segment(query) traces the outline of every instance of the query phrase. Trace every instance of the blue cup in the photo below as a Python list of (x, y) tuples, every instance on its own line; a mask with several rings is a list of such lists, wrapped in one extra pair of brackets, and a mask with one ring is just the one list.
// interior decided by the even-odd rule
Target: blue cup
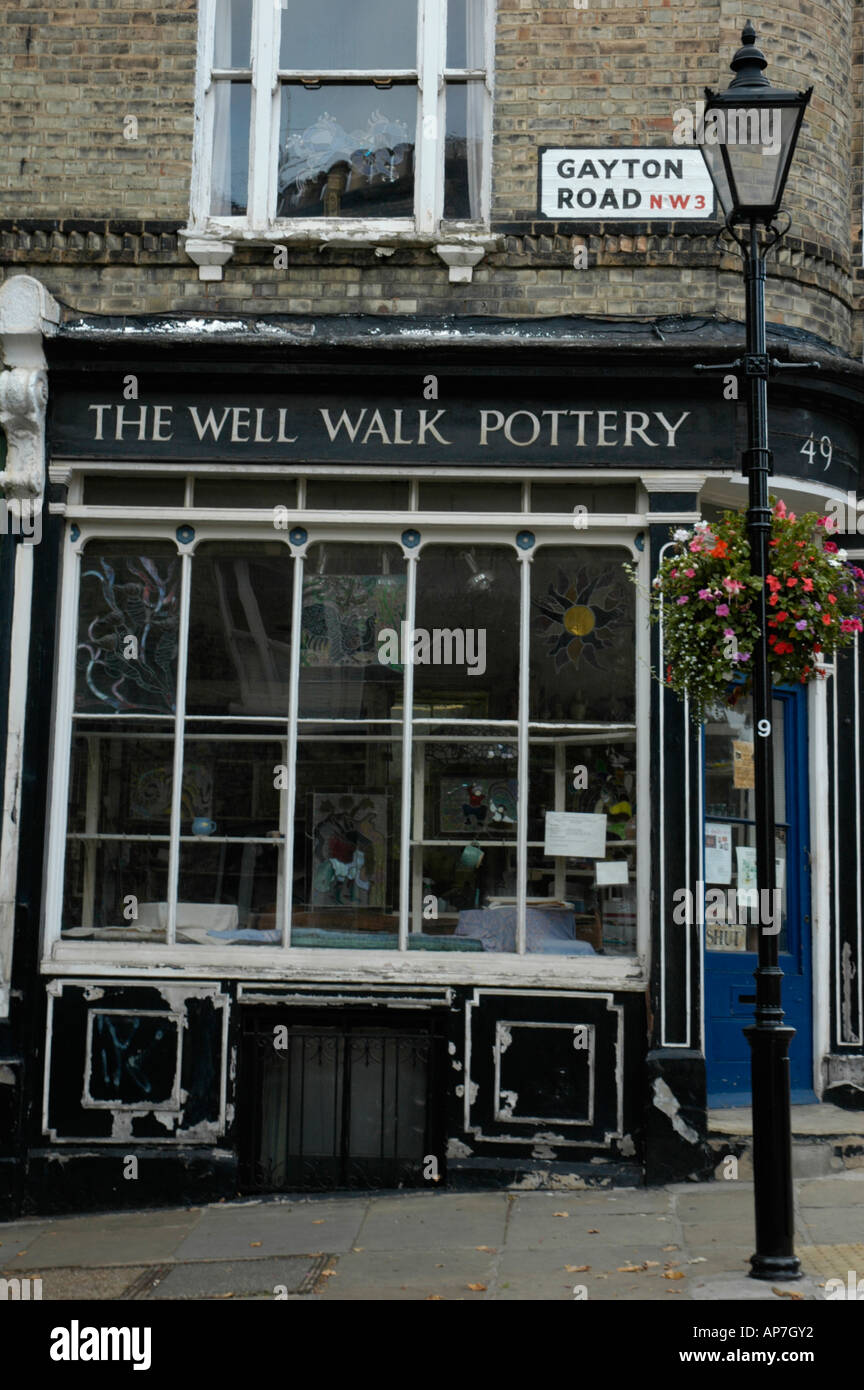
[(211, 819), (204, 817), (195, 817), (192, 823), (192, 831), (195, 836), (208, 836), (213, 834), (216, 829), (216, 823)]

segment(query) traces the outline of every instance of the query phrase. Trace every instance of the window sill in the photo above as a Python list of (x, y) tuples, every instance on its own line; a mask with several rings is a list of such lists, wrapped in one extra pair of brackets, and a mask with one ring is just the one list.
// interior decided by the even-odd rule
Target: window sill
[(147, 944), (102, 944), (55, 942), (51, 956), (42, 962), (41, 974), (52, 976), (92, 974), (126, 978), (133, 971), (164, 978), (226, 979), (230, 978), (297, 982), (321, 980), (367, 983), (427, 983), (439, 985), (513, 985), (518, 987), (600, 989), (634, 992), (644, 991), (647, 981), (644, 964), (640, 957), (563, 957), (527, 953), (524, 957), (486, 954), (434, 952), (425, 960), (421, 952), (365, 951), (223, 946), (208, 947)]
[(223, 269), (238, 245), (301, 249), (374, 249), (376, 255), (387, 257), (399, 249), (430, 249), (436, 252), (448, 268), (450, 281), (470, 282), (474, 267), (486, 253), (503, 245), (503, 237), (476, 223), (442, 223), (435, 232), (421, 232), (409, 221), (359, 221), (339, 219), (283, 222), (264, 229), (253, 227), (242, 218), (209, 219), (204, 227), (182, 229), (179, 233), (187, 254), (199, 266), (199, 279), (221, 281)]

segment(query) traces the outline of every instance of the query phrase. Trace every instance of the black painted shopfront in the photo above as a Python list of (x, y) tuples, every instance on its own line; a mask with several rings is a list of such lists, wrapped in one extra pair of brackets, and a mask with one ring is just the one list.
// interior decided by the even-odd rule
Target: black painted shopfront
[[(727, 358), (734, 327), (687, 327), (673, 345), (649, 333), (580, 335), (576, 322), (531, 327), (413, 323), (406, 334), (360, 323), (207, 341), (137, 324), (131, 335), (110, 324), (66, 328), (49, 346), (49, 514), (37, 555), (31, 670), (38, 686), (27, 731), (15, 987), (38, 1006), (31, 1034), (17, 1003), (10, 1024), (22, 1061), (15, 1148), (6, 1162), (10, 1209), (134, 1204), (258, 1191), (469, 1183), (651, 1182), (710, 1175), (721, 1158), (706, 1129), (705, 923), (673, 921), (673, 892), (705, 883), (707, 808), (703, 735), (651, 673), (662, 668), (662, 634), (646, 620), (649, 584), (672, 530), (744, 500), (738, 475), (743, 419), (721, 376), (694, 378), (693, 361)], [(810, 1081), (817, 1095), (861, 1084), (860, 904), (849, 878), (862, 853), (854, 764), (841, 750), (861, 736), (855, 653), (811, 696), (802, 757), (820, 776), (814, 886)], [(860, 491), (859, 379), (846, 361), (788, 334), (771, 345), (780, 356), (823, 356), (823, 372), (772, 394), (775, 487), (803, 509)]]

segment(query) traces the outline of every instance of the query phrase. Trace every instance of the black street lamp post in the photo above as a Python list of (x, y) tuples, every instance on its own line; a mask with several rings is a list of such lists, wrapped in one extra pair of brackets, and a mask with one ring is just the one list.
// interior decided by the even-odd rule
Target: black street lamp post
[(731, 66), (736, 75), (725, 93), (706, 92), (703, 157), (726, 216), (726, 226), (742, 249), (746, 280), (746, 356), (729, 366), (740, 370), (747, 386), (748, 446), (742, 461), (749, 488), (747, 520), (752, 574), (763, 581), (757, 600), (760, 636), (753, 654), (753, 692), (758, 945), (755, 1022), (744, 1030), (751, 1049), (756, 1252), (751, 1258), (751, 1277), (784, 1281), (801, 1277), (800, 1263), (794, 1251), (789, 1062), (788, 1049), (795, 1030), (783, 1024), (782, 973), (779, 963), (779, 914), (776, 910), (774, 771), (771, 676), (768, 644), (766, 575), (770, 572), (769, 547), (772, 520), (768, 488), (771, 459), (768, 436), (767, 385), (769, 374), (784, 365), (767, 357), (764, 290), (767, 254), (789, 227), (777, 224), (785, 185), (811, 89), (801, 92), (778, 90), (765, 77), (766, 58), (755, 45), (756, 33), (748, 20)]

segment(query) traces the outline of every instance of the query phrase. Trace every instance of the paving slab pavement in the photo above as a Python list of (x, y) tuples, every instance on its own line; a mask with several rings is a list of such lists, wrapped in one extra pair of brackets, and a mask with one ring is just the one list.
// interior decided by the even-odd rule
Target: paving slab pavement
[(310, 1301), (568, 1301), (586, 1296), (589, 1301), (687, 1301), (776, 1299), (799, 1293), (806, 1299), (825, 1299), (825, 1279), (855, 1269), (864, 1274), (864, 1171), (796, 1182), (798, 1246), (808, 1251), (813, 1269), (781, 1293), (746, 1277), (753, 1241), (753, 1195), (751, 1183), (679, 1184), (660, 1189), (593, 1189), (560, 1193), (505, 1191), (420, 1191), (264, 1198), (189, 1208), (37, 1219), (0, 1225), (0, 1278), (42, 1277), (44, 1299), (212, 1300), (285, 1298)]

